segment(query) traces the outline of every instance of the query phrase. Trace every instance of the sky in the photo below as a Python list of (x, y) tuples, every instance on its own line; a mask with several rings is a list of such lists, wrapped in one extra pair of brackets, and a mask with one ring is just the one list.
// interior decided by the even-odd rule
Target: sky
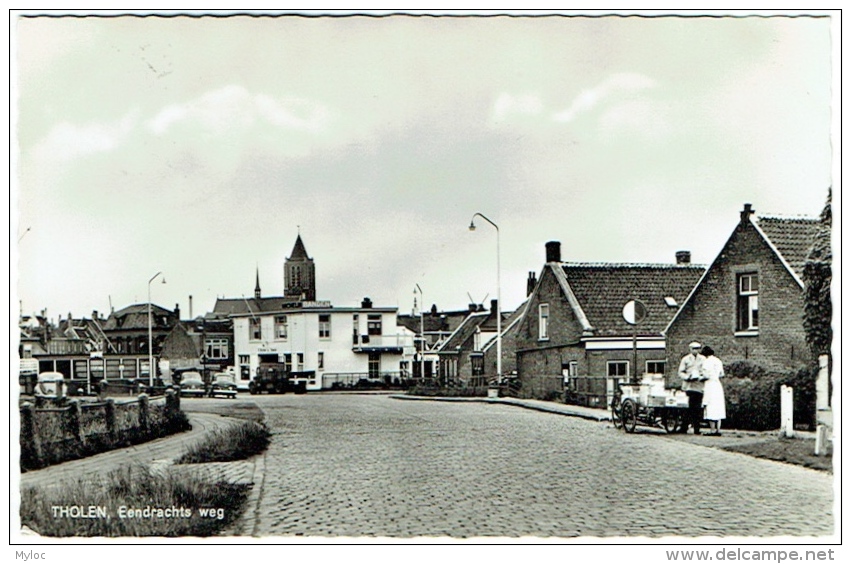
[[(515, 309), (525, 298), (527, 273), (542, 270), (546, 241), (560, 241), (564, 261), (673, 263), (676, 250), (691, 250), (693, 263), (711, 264), (734, 229), (744, 203), (752, 203), (758, 215), (818, 216), (834, 174), (832, 24), (830, 17), (787, 17), (298, 17), (68, 18), (18, 17), (11, 30), (14, 146), (11, 211), (13, 284), (21, 312), (80, 317), (148, 301), (149, 279), (152, 302), (171, 309), (178, 304), (184, 317), (210, 312), (217, 297), (252, 297), (257, 271), (264, 297), (283, 294), (283, 266), (299, 233), (316, 266), (317, 298), (350, 308), (369, 295), (374, 304), (412, 312), (417, 284), (427, 305), (450, 311), (502, 296), (503, 310)], [(475, 212), (483, 214), (500, 228), (478, 219), (475, 232), (467, 229)]]

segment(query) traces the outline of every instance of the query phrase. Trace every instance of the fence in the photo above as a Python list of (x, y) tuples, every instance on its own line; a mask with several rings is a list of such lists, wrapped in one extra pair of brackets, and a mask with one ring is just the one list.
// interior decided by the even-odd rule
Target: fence
[(112, 398), (93, 402), (70, 399), (49, 403), (40, 397), (36, 405), (25, 401), (20, 408), (21, 433), (20, 437), (22, 470), (30, 470), (142, 442), (187, 429), (189, 424), (180, 409), (179, 393), (169, 389), (164, 396), (153, 400), (143, 394), (132, 400), (117, 402)]
[(328, 373), (323, 374), (322, 379), (322, 389), (367, 389), (406, 388), (411, 381), (408, 373), (396, 371), (397, 372), (362, 372)]

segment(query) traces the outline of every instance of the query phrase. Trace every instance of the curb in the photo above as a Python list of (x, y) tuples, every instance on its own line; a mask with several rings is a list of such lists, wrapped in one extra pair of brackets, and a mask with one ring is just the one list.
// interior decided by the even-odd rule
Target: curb
[(412, 396), (395, 394), (388, 397), (392, 399), (415, 401), (469, 402), (509, 405), (542, 412), (551, 413), (559, 415), (575, 417), (601, 422), (610, 421), (611, 417), (607, 410), (595, 410), (600, 412), (599, 414), (583, 412), (562, 407), (560, 403), (552, 406), (527, 403), (526, 401), (509, 398), (448, 397), (444, 396), (437, 396), (433, 397), (425, 396)]

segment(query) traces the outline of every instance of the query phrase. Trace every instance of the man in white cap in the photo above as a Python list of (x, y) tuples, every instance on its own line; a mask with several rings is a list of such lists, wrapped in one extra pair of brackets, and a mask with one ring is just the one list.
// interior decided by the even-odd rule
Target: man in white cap
[(704, 378), (700, 371), (705, 358), (700, 352), (701, 348), (701, 343), (694, 341), (689, 344), (690, 352), (682, 358), (679, 367), (679, 374), (682, 380), (682, 390), (686, 392), (689, 399), (688, 414), (681, 430), (683, 432), (687, 432), (689, 424), (694, 428), (694, 434), (700, 434), (700, 426), (703, 419), (703, 409), (702, 404), (704, 389)]

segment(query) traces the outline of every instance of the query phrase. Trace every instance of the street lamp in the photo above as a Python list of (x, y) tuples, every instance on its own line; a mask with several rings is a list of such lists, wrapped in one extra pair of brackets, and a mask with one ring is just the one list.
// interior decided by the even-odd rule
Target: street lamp
[[(152, 328), (151, 305), (151, 282), (163, 273), (159, 272), (148, 280), (148, 306), (147, 310), (148, 326), (148, 340), (149, 362), (149, 384), (152, 388), (154, 384), (153, 350), (152, 349)], [(165, 280), (163, 276), (162, 283), (165, 284)]]
[(497, 306), (496, 310), (497, 324), (497, 384), (501, 383), (502, 379), (502, 349), (501, 344), (502, 340), (501, 321), (501, 306), (500, 283), (500, 242), (499, 227), (491, 220), (482, 214), (477, 212), (473, 216), (469, 228), (473, 232), (476, 228), (474, 221), (476, 216), (479, 216), (490, 224), (496, 229), (497, 237)]
[(424, 326), (424, 308), (423, 293), (418, 283), (416, 285), (416, 291), (419, 291), (420, 295), (420, 338), (421, 342), (420, 355), (420, 367), (421, 365), (420, 379), (424, 380), (425, 375), (424, 370), (424, 357), (425, 349)]

